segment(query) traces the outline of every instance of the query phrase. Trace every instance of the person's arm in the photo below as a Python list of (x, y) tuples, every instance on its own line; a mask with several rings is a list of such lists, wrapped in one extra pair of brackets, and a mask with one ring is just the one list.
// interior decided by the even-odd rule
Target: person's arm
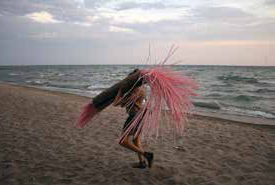
[(121, 89), (119, 89), (119, 90), (116, 97), (115, 98), (114, 103), (113, 101), (113, 106), (118, 106), (121, 102), (122, 97), (121, 96)]

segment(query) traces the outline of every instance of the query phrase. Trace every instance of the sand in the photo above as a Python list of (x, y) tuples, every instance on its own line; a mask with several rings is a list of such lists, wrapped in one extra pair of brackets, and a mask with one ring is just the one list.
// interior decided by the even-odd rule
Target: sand
[(127, 184), (159, 184), (212, 185), (232, 184), (241, 185), (275, 185), (275, 127), (246, 124), (209, 117), (193, 116), (190, 120), (190, 124), (183, 137), (175, 143), (169, 134), (156, 142), (143, 145), (144, 149), (155, 152), (155, 162), (152, 169), (135, 169), (131, 167), (132, 163), (137, 161), (137, 155), (119, 146), (117, 140), (120, 134), (126, 115), (123, 109), (111, 107), (105, 110), (94, 120), (93, 124), (81, 129), (75, 128), (74, 123), (82, 105), (90, 99), (75, 95), (57, 92), (53, 92), (32, 88), (4, 84), (0, 84), (0, 184), (6, 185), (15, 184), (50, 184), (64, 185), (71, 184), (77, 185), (86, 184), (116, 184), (120, 185)]

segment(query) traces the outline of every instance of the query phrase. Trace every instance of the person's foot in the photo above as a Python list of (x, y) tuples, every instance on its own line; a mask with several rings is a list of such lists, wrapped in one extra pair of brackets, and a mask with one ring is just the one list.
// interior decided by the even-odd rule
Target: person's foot
[(147, 166), (145, 161), (142, 161), (138, 163), (132, 165), (133, 168), (139, 168), (143, 169), (147, 167), (145, 166)]
[(153, 153), (149, 152), (144, 152), (144, 156), (146, 159), (148, 163), (149, 168), (151, 168), (151, 167), (153, 163), (154, 156)]

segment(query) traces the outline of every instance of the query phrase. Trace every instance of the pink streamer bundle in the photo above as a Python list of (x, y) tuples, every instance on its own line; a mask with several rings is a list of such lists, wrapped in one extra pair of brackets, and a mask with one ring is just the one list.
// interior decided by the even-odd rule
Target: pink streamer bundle
[(89, 103), (84, 106), (83, 105), (83, 109), (77, 121), (77, 124), (76, 125), (80, 127), (84, 127), (95, 115), (99, 112), (92, 103)]
[(158, 133), (160, 125), (159, 121), (161, 114), (166, 112), (165, 116), (166, 115), (171, 122), (167, 122), (167, 126), (171, 126), (175, 128), (177, 132), (182, 133), (184, 128), (184, 126), (187, 122), (187, 114), (192, 106), (193, 106), (190, 100), (190, 96), (195, 96), (194, 90), (198, 87), (194, 80), (187, 77), (182, 76), (180, 73), (162, 65), (160, 65), (152, 69), (146, 70), (141, 70), (143, 81), (145, 83), (150, 87), (150, 92), (149, 97), (142, 109), (141, 109), (132, 122), (120, 138), (120, 143), (123, 139), (123, 138), (129, 134), (133, 128), (137, 128), (136, 137), (139, 132), (142, 128), (141, 136), (144, 137), (158, 136)]
[[(114, 101), (115, 97), (111, 97), (116, 93), (119, 86), (125, 86), (125, 83), (131, 84), (128, 88), (128, 92), (125, 92), (123, 97), (126, 104), (129, 105), (133, 104), (137, 99), (137, 95), (133, 95), (132, 98), (130, 93), (136, 86), (134, 85), (138, 82), (142, 82), (150, 87), (150, 92), (147, 100), (144, 106), (139, 111), (126, 130), (125, 130), (120, 138), (121, 143), (125, 137), (128, 136), (132, 129), (136, 130), (134, 138), (140, 133), (142, 138), (149, 138), (152, 136), (158, 136), (160, 127), (160, 119), (163, 114), (166, 119), (166, 125), (175, 129), (177, 133), (182, 133), (187, 122), (187, 115), (191, 107), (193, 106), (190, 100), (190, 96), (197, 96), (194, 92), (198, 87), (194, 80), (184, 76), (179, 71), (174, 71), (170, 68), (164, 66), (168, 59), (174, 54), (177, 49), (172, 46), (166, 58), (154, 68), (150, 69), (145, 69), (140, 71), (139, 77), (124, 81), (118, 83), (100, 94), (95, 98), (103, 100), (98, 102), (96, 107), (92, 102), (85, 105), (77, 122), (78, 126), (82, 127), (92, 119), (97, 114)], [(135, 84), (133, 85), (129, 82), (134, 82)]]

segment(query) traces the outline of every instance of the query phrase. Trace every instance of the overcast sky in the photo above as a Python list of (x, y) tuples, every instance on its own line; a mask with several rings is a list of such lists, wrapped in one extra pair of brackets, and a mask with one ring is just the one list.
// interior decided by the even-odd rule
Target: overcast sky
[(151, 49), (151, 63), (158, 61), (165, 56), (172, 44), (179, 46), (179, 50), (171, 60), (171, 63), (181, 60), (181, 64), (188, 64), (197, 65), (201, 64), (238, 65), (275, 65), (275, 0), (150, 0), (144, 1), (122, 0), (13, 0), (0, 0), (0, 65), (59, 64), (144, 64), (149, 51), (149, 44)]

